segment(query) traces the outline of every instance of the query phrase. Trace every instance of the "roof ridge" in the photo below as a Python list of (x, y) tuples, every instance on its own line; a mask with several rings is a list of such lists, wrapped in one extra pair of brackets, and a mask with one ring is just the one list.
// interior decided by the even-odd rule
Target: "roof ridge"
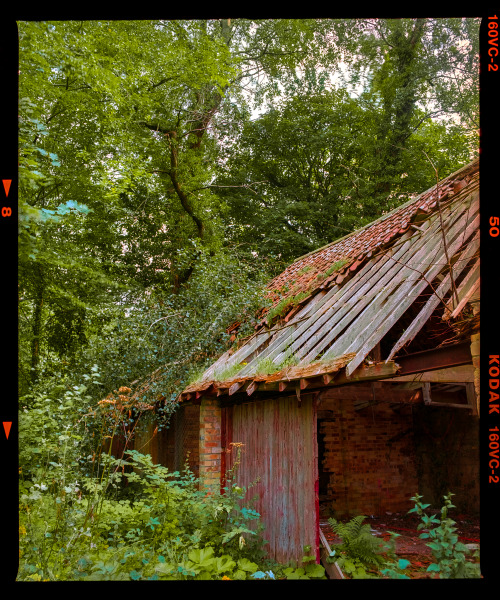
[[(415, 203), (421, 198), (430, 193), (436, 188), (436, 184), (434, 184), (429, 188), (415, 197), (396, 207), (387, 213), (359, 228), (323, 246), (309, 252), (297, 258), (285, 268), (285, 270), (306, 257), (319, 253), (327, 248), (332, 247), (349, 237), (356, 235), (365, 230), (389, 218), (394, 214)], [(475, 158), (471, 162), (445, 177), (438, 182), (439, 185), (445, 185), (446, 182), (461, 175), (466, 176), (473, 167), (479, 162), (479, 158)], [(275, 277), (277, 278), (282, 274), (281, 273)]]

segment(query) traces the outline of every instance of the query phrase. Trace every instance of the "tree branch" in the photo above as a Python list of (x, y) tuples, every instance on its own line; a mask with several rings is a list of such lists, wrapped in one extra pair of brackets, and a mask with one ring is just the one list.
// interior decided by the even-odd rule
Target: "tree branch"
[(198, 237), (203, 240), (204, 232), (204, 223), (194, 212), (192, 207), (186, 194), (181, 187), (177, 177), (178, 161), (177, 150), (173, 141), (171, 141), (177, 137), (176, 131), (172, 131), (165, 134), (169, 142), (171, 153), (171, 169), (168, 173), (178, 197), (180, 200), (182, 206), (192, 219), (196, 225), (198, 232)]

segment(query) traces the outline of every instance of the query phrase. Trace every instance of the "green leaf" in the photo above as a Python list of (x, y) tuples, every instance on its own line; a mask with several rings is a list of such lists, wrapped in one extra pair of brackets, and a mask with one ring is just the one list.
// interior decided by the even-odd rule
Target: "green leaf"
[(192, 562), (202, 567), (206, 568), (210, 566), (214, 563), (214, 551), (212, 547), (207, 547), (200, 549), (196, 549), (189, 552), (188, 557)]
[(258, 568), (258, 565), (255, 563), (246, 558), (240, 558), (242, 559), (238, 559), (237, 564), (238, 564), (238, 568), (243, 570), (244, 571), (251, 573), (255, 572)]
[(439, 543), (435, 542), (430, 542), (426, 544), (429, 547), (433, 550), (438, 551), (442, 550), (443, 545), (444, 546), (446, 547), (448, 545), (442, 542)]
[[(468, 553), (469, 551), (469, 549), (467, 547), (467, 546), (460, 542), (457, 542), (454, 549), (459, 552), (463, 552)], [(454, 535), (455, 539), (459, 539), (455, 536)]]
[(232, 570), (236, 565), (236, 561), (232, 560), (230, 556), (226, 555), (222, 555), (224, 556), (214, 558), (215, 560), (214, 565), (217, 573), (224, 573)]
[(320, 564), (316, 564), (312, 565), (307, 565), (305, 569), (306, 574), (310, 577), (313, 578), (321, 578), (325, 577), (325, 568)]

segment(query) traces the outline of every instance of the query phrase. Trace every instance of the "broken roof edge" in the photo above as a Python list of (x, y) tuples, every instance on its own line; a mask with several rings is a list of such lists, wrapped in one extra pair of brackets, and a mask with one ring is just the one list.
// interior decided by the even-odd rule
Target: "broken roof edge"
[(177, 399), (178, 403), (193, 401), (199, 401), (203, 396), (232, 397), (236, 400), (242, 398), (242, 394), (246, 393), (245, 401), (256, 392), (282, 392), (288, 389), (300, 395), (300, 391), (307, 388), (308, 392), (317, 389), (353, 384), (364, 381), (380, 380), (397, 376), (401, 366), (394, 361), (381, 361), (360, 365), (352, 374), (348, 375), (345, 370), (347, 365), (352, 358), (352, 353), (323, 364), (317, 363), (298, 368), (292, 373), (290, 368), (270, 375), (250, 376), (243, 378), (234, 378), (225, 382), (209, 381), (203, 381), (189, 386), (180, 393)]
[[(342, 241), (363, 231), (383, 221), (399, 211), (415, 203), (421, 198), (432, 192), (437, 187), (448, 184), (447, 182), (460, 176), (464, 177), (476, 170), (476, 164), (479, 168), (479, 157), (477, 157), (456, 171), (439, 180), (437, 184), (433, 184), (431, 187), (396, 207), (374, 220), (355, 230), (340, 237), (333, 241), (294, 259), (286, 268), (285, 270), (305, 258), (313, 255), (337, 244)], [(278, 274), (270, 283), (279, 276)]]

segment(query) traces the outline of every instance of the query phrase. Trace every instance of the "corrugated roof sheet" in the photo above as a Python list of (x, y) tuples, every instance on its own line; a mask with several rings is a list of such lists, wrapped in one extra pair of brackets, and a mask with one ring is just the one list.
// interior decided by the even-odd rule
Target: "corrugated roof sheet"
[[(225, 390), (232, 394), (245, 389), (250, 393), (264, 382), (287, 381), (338, 372), (342, 368), (349, 377), (365, 360), (369, 353), (430, 283), (435, 291), (395, 345), (386, 361), (391, 361), (399, 349), (415, 336), (432, 312), (450, 291), (457, 278), (479, 252), (479, 174), (476, 160), (418, 197), (364, 228), (297, 260), (269, 284), (270, 292), (282, 291), (275, 301), (275, 306), (284, 298), (302, 293), (302, 301), (270, 328), (264, 325), (238, 349), (230, 349), (204, 373), (201, 380), (183, 391), (181, 398), (189, 398), (194, 393)], [(477, 289), (479, 268), (478, 261), (462, 282), (456, 303), (445, 308), (444, 319), (455, 315)], [(453, 278), (448, 271), (448, 261), (453, 258)]]

